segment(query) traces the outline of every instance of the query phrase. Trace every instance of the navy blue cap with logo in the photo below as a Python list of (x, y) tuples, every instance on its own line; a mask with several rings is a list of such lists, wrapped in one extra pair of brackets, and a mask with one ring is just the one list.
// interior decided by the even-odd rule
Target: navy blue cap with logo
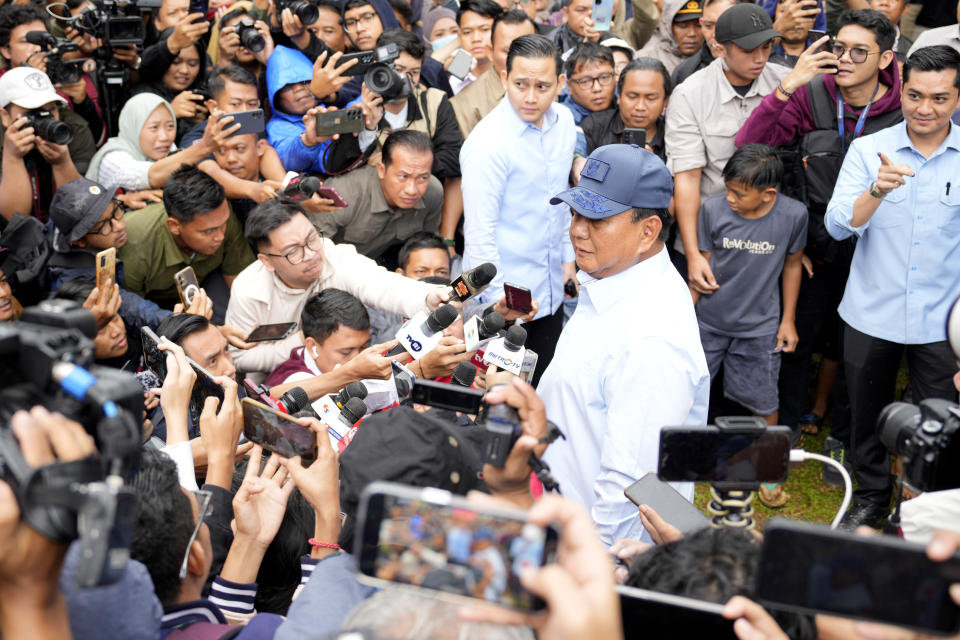
[(566, 190), (551, 199), (550, 204), (565, 203), (584, 217), (592, 219), (603, 219), (619, 214), (632, 208), (668, 209), (673, 192), (673, 181), (670, 173), (658, 156), (636, 145), (614, 144), (599, 147), (588, 157), (581, 173), (579, 185)]

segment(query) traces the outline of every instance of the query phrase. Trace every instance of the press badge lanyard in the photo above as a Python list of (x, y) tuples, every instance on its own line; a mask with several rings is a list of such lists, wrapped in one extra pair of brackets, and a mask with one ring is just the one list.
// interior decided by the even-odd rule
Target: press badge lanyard
[[(840, 136), (842, 156), (845, 156), (846, 150), (844, 124), (844, 101), (838, 89), (837, 98), (837, 120), (838, 132)], [(862, 132), (869, 114), (872, 104), (879, 90), (880, 83), (878, 82), (870, 101), (863, 109), (857, 121), (853, 134), (853, 139), (858, 138)]]

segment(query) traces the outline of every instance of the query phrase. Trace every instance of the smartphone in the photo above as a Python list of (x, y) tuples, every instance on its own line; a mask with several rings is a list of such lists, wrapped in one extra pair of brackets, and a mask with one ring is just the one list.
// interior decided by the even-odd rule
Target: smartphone
[(522, 379), (531, 384), (535, 373), (538, 360), (538, 354), (533, 350), (529, 348), (525, 348), (524, 355), (519, 376)]
[(319, 138), (338, 134), (357, 133), (363, 130), (364, 125), (362, 111), (361, 107), (355, 107), (347, 109), (330, 111), (316, 114), (316, 134)]
[(774, 483), (786, 481), (789, 468), (790, 428), (785, 426), (771, 426), (753, 434), (724, 429), (714, 426), (698, 426), (694, 427), (665, 427), (661, 430), (658, 469), (659, 480), (742, 484), (763, 482)]
[[(808, 30), (807, 37), (807, 41), (810, 45), (828, 35), (827, 32), (823, 30)], [(832, 50), (832, 43), (829, 39), (826, 43), (817, 49), (816, 53)]]
[(347, 62), (354, 59), (358, 60), (358, 63), (343, 71), (342, 76), (362, 76), (375, 64), (379, 61), (380, 57), (377, 50), (365, 50), (344, 54), (338, 62), (337, 67), (344, 65)]
[(599, 32), (610, 31), (614, 7), (614, 0), (594, 0), (594, 5), (592, 11), (591, 19), (594, 24), (593, 29)]
[(656, 473), (650, 472), (625, 489), (624, 495), (638, 507), (642, 504), (649, 505), (667, 522), (686, 534), (710, 527), (710, 519), (685, 498), (670, 485), (658, 479)]
[(537, 568), (555, 561), (558, 531), (552, 526), (543, 527), (527, 522), (525, 511), (477, 505), (442, 489), (411, 487), (394, 483), (376, 482), (368, 486), (360, 500), (355, 554), (361, 581), (380, 586), (389, 583), (436, 590), (443, 596), (456, 599), (473, 598), (524, 611), (542, 610), (546, 606), (543, 600), (529, 592), (519, 582), (519, 572), (526, 567)]
[(297, 456), (301, 456), (304, 463), (315, 460), (317, 453), (317, 434), (308, 427), (298, 424), (297, 419), (250, 398), (243, 398), (241, 402), (243, 414), (243, 432), (247, 439), (272, 452), (288, 458)]
[(202, 13), (203, 17), (193, 21), (198, 23), (207, 20), (207, 15), (209, 7), (209, 0), (190, 0), (189, 5), (188, 13)]
[(199, 283), (196, 274), (192, 267), (187, 267), (174, 274), (175, 283), (182, 303), (185, 309), (190, 307), (195, 296), (200, 291)]
[(112, 283), (116, 283), (116, 250), (113, 246), (96, 254), (96, 287), (101, 290), (108, 277)]
[(624, 638), (708, 638), (712, 640), (733, 640), (737, 638), (733, 629), (734, 620), (725, 619), (722, 614), (725, 605), (676, 595), (617, 585), (615, 589), (619, 597)]
[(230, 115), (234, 121), (227, 127), (231, 127), (238, 123), (241, 125), (240, 129), (230, 135), (230, 137), (247, 134), (259, 134), (265, 131), (265, 126), (264, 113), (262, 109), (250, 110), (224, 114), (220, 116), (220, 120)]
[[(202, 410), (208, 397), (216, 397), (219, 402), (218, 407), (223, 404), (224, 396), (224, 388), (214, 380), (212, 374), (198, 364), (186, 355), (187, 361), (195, 371), (196, 377), (191, 397), (191, 408), (199, 414)], [(145, 364), (150, 369), (163, 381), (167, 376), (166, 359), (168, 352), (159, 350), (158, 346), (162, 341), (149, 326), (143, 326), (141, 330), (141, 339)]]
[(532, 311), (532, 298), (530, 289), (517, 285), (505, 283), (504, 290), (507, 308), (525, 313)]
[(814, 614), (825, 613), (906, 627), (929, 633), (955, 635), (960, 629), (960, 611), (947, 592), (951, 583), (960, 582), (960, 555), (941, 563), (929, 560), (923, 545), (884, 535), (865, 537), (849, 532), (831, 530), (825, 526), (774, 518), (765, 527), (756, 585), (759, 602), (769, 607)]
[(415, 403), (471, 414), (476, 414), (480, 409), (484, 392), (474, 389), (430, 380), (416, 379), (413, 384), (411, 394), (411, 400)]
[(315, 191), (317, 195), (322, 198), (330, 199), (336, 207), (346, 207), (350, 205), (337, 190), (332, 187), (322, 186)]
[(624, 128), (621, 140), (622, 144), (627, 144), (636, 145), (642, 148), (644, 148), (646, 144), (646, 130), (641, 128)]
[(289, 322), (285, 323), (281, 323), (262, 325), (255, 328), (250, 333), (245, 339), (246, 342), (263, 342), (281, 340), (292, 334), (298, 327), (298, 322)]
[(466, 50), (460, 49), (455, 54), (451, 62), (447, 68), (447, 72), (462, 81), (467, 76), (471, 69), (473, 61), (472, 57)]

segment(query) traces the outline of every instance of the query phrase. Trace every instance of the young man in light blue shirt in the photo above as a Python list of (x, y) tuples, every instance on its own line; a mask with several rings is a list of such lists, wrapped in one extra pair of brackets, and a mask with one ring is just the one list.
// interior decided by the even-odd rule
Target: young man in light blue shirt
[(541, 372), (550, 361), (562, 327), (564, 283), (575, 278), (575, 261), (568, 233), (571, 218), (566, 207), (550, 205), (550, 197), (567, 187), (577, 134), (571, 113), (554, 101), (564, 82), (559, 52), (550, 40), (540, 35), (523, 35), (512, 42), (502, 76), (507, 96), (471, 132), (460, 153), (464, 207), (464, 271), (487, 261), (497, 265), (498, 273), (488, 289), (477, 298), (481, 305), (496, 302), (502, 297), (504, 282), (527, 287), (540, 305), (535, 319), (525, 325), (528, 333), (527, 345), (538, 353)]
[(827, 230), (837, 240), (855, 235), (859, 238), (839, 313), (844, 322), (844, 364), (851, 402), (853, 462), (859, 486), (841, 527), (852, 529), (861, 524), (877, 527), (887, 515), (892, 491), (888, 452), (880, 440), (877, 419), (883, 407), (892, 400), (899, 363), (905, 352), (914, 403), (929, 398), (957, 399), (951, 379), (956, 370), (955, 359), (946, 340), (945, 325), (949, 308), (960, 292), (960, 129), (949, 120), (960, 104), (960, 54), (945, 45), (916, 50), (904, 64), (901, 98), (904, 122), (854, 141), (847, 153), (825, 218)]
[[(657, 471), (660, 428), (669, 425), (706, 425), (710, 379), (690, 292), (672, 263), (663, 244), (673, 220), (667, 209), (673, 192), (673, 178), (659, 157), (635, 145), (607, 145), (594, 150), (584, 165), (579, 186), (562, 192), (550, 202), (567, 204), (571, 212), (570, 235), (579, 269), (580, 297), (576, 311), (563, 329), (553, 362), (544, 374), (538, 390), (550, 417), (567, 437), (552, 444), (545, 456), (564, 495), (588, 507), (603, 542), (609, 545), (619, 538), (639, 538), (644, 531), (637, 508), (624, 497), (624, 489), (649, 472)], [(692, 483), (674, 485), (688, 500), (693, 498)]]

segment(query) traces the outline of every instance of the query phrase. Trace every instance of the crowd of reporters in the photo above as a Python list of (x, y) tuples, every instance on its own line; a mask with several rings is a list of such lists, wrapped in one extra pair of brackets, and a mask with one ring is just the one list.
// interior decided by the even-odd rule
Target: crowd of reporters
[[(895, 484), (877, 423), (904, 359), (913, 400), (957, 400), (956, 361), (942, 328), (960, 289), (956, 276), (960, 201), (960, 27), (943, 17), (933, 30), (900, 31), (908, 1), (616, 0), (604, 26), (589, 1), (254, 0), (117, 4), (93, 1), (0, 5), (2, 164), (0, 171), (0, 428), (0, 637), (179, 638), (414, 637), (618, 638), (625, 634), (615, 583), (719, 603), (739, 638), (909, 637), (907, 630), (763, 608), (754, 587), (760, 548), (752, 532), (711, 529), (685, 535), (649, 507), (633, 508), (621, 491), (651, 468), (656, 436), (666, 420), (696, 426), (729, 409), (816, 435), (833, 409), (826, 454), (850, 469), (859, 483), (843, 528), (885, 521)], [(375, 480), (431, 487), (529, 511), (529, 522), (560, 527), (557, 562), (513, 577), (548, 604), (540, 614), (455, 604), (422, 591), (374, 588), (357, 579), (354, 561), (362, 492)], [(290, 415), (309, 430), (315, 458), (273, 453), (244, 416), (249, 399)], [(951, 491), (905, 508), (904, 530), (957, 529)], [(496, 457), (484, 420), (502, 404), (520, 431)], [(428, 396), (438, 383), (483, 394), (481, 415)], [(960, 534), (929, 534), (929, 559), (940, 563), (957, 553)], [(117, 538), (95, 543), (93, 504), (108, 505)], [(788, 501), (782, 486), (763, 486), (760, 499), (774, 508)], [(325, 132), (337, 111), (353, 115), (356, 128)], [(278, 338), (254, 339), (258, 327), (294, 324)], [(349, 71), (370, 51), (382, 74)], [(57, 501), (32, 486), (45, 482), (71, 499)], [(69, 468), (79, 479), (58, 485), (51, 470)], [(411, 403), (411, 384), (426, 395)]]

